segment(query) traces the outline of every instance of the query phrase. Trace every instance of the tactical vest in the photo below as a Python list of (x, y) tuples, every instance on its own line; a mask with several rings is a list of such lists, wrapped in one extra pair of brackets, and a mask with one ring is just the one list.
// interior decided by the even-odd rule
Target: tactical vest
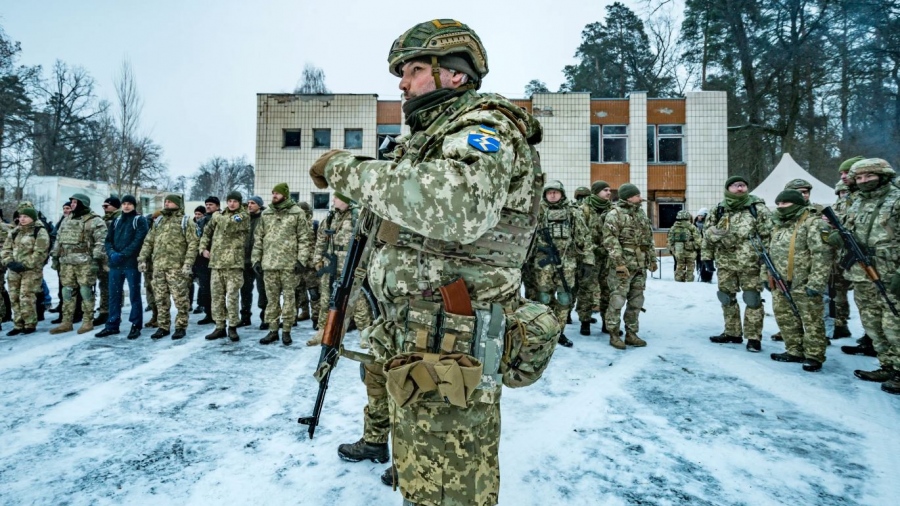
[[(80, 217), (69, 217), (60, 228), (58, 235), (58, 240), (65, 254), (84, 253), (90, 253), (90, 246), (85, 238), (85, 231), (87, 223), (93, 218), (100, 218), (93, 213), (89, 213)], [(78, 222), (77, 226), (72, 222)]]
[[(869, 212), (865, 214), (855, 214), (854, 219), (856, 224), (853, 233), (859, 238), (860, 244), (867, 252), (875, 257), (876, 267), (882, 276), (888, 274), (900, 265), (900, 242), (894, 230), (887, 226), (900, 200), (900, 189), (892, 187), (879, 204)], [(877, 229), (885, 230), (888, 240), (876, 245), (871, 245), (869, 240), (872, 234)], [(859, 225), (861, 216), (865, 218), (865, 225)], [(857, 265), (853, 269), (860, 269)], [(878, 215), (872, 216), (875, 212)], [(849, 211), (853, 213), (855, 209)], [(857, 202), (861, 202), (860, 198)]]
[[(528, 139), (533, 162), (532, 207), (530, 213), (505, 208), (501, 210), (498, 224), (471, 243), (466, 244), (429, 238), (386, 220), (382, 221), (377, 233), (378, 240), (394, 246), (405, 247), (433, 255), (467, 260), (503, 268), (521, 268), (526, 260), (532, 237), (535, 231), (544, 181), (544, 175), (541, 168), (539, 155), (534, 145), (540, 140)], [(415, 164), (420, 163), (427, 152), (449, 132), (448, 124), (463, 114), (477, 109), (498, 111), (512, 121), (525, 136), (525, 125), (507, 109), (509, 102), (496, 95), (486, 94), (482, 95), (465, 95), (453, 103), (425, 130), (414, 134), (405, 144), (393, 152), (397, 159), (410, 160)]]
[(544, 217), (544, 226), (549, 229), (551, 237), (555, 240), (567, 240), (571, 239), (573, 232), (573, 226), (571, 213), (569, 208), (563, 207), (555, 208), (551, 207), (546, 210)]

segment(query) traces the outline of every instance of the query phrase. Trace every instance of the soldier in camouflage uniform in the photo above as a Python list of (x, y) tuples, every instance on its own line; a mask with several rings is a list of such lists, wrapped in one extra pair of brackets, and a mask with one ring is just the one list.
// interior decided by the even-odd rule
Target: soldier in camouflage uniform
[[(370, 212), (382, 219), (368, 272), (368, 280), (385, 316), (367, 329), (377, 361), (364, 371), (375, 378), (386, 363), (387, 375), (394, 375), (399, 353), (425, 353), (416, 340), (419, 317), (442, 319), (470, 318), (443, 312), (438, 288), (461, 278), (476, 310), (503, 307), (508, 311), (520, 303), (521, 270), (534, 227), (542, 179), (535, 144), (541, 139), (541, 125), (525, 111), (500, 96), (474, 92), (488, 69), (484, 49), (476, 35), (465, 24), (445, 19), (421, 23), (397, 38), (389, 54), (390, 71), (399, 78), (405, 96), (404, 111), (411, 135), (398, 139), (399, 146), (388, 154), (392, 160), (380, 161), (342, 151), (327, 152), (309, 170), (318, 187), (327, 185), (361, 204), (363, 214)], [(442, 505), (496, 505), (499, 491), (500, 383), (478, 385), (464, 405), (443, 402), (436, 391), (426, 392), (420, 401), (400, 404), (392, 397), (392, 438), (399, 485), (405, 504)], [(383, 396), (386, 378), (365, 380), (370, 393)], [(465, 330), (454, 339), (458, 347), (471, 345), (473, 333)]]
[(60, 266), (60, 274), (63, 285), (63, 313), (60, 325), (50, 330), (50, 334), (59, 334), (73, 330), (72, 323), (75, 311), (75, 291), (79, 291), (82, 297), (83, 322), (77, 333), (81, 334), (94, 329), (92, 318), (95, 302), (93, 288), (96, 284), (98, 275), (103, 269), (106, 259), (106, 255), (104, 247), (107, 229), (101, 217), (91, 212), (89, 196), (75, 193), (70, 199), (72, 210), (70, 216), (63, 221), (51, 253), (54, 263)]
[[(714, 271), (713, 260), (718, 267), (718, 298), (722, 305), (726, 329), (721, 335), (709, 337), (711, 342), (718, 343), (742, 343), (744, 335), (748, 338), (747, 351), (761, 352), (761, 339), (764, 314), (761, 293), (762, 276), (765, 268), (760, 265), (759, 256), (751, 243), (751, 238), (759, 234), (764, 244), (768, 239), (771, 228), (771, 214), (763, 200), (749, 193), (746, 179), (740, 176), (733, 176), (725, 182), (725, 200), (720, 203), (707, 221), (702, 247), (701, 257), (705, 270)], [(746, 306), (742, 330), (740, 312), (736, 296), (740, 290)]]
[(574, 193), (574, 200), (570, 203), (575, 207), (580, 207), (583, 203), (585, 198), (589, 196), (591, 193), (589, 188), (582, 186), (577, 187)]
[[(358, 210), (347, 196), (336, 193), (333, 199), (333, 206), (325, 220), (319, 226), (314, 250), (313, 265), (317, 272), (321, 274), (319, 293), (331, 293), (333, 283), (341, 277), (348, 246), (356, 225)], [(367, 328), (372, 323), (371, 310), (365, 297), (361, 296), (357, 299), (353, 314), (353, 319), (360, 330)], [(321, 328), (314, 337), (307, 342), (308, 347), (321, 344), (325, 328)], [(321, 304), (319, 314), (319, 321), (326, 321), (329, 306)]]
[(240, 298), (241, 302), (241, 319), (237, 327), (251, 326), (253, 293), (255, 284), (257, 293), (257, 305), (260, 310), (260, 321), (266, 322), (265, 314), (267, 306), (266, 286), (262, 273), (253, 268), (252, 257), (256, 236), (256, 230), (261, 222), (262, 214), (266, 209), (262, 197), (254, 196), (247, 201), (247, 210), (250, 217), (250, 227), (244, 247), (244, 254), (243, 281)]
[(591, 195), (585, 198), (581, 208), (583, 220), (591, 236), (594, 256), (594, 265), (589, 267), (589, 272), (587, 277), (578, 280), (578, 296), (576, 304), (576, 309), (581, 324), (580, 335), (590, 335), (590, 325), (597, 320), (591, 314), (598, 309), (602, 319), (601, 332), (608, 333), (605, 327), (605, 314), (609, 304), (609, 289), (606, 278), (607, 260), (607, 252), (602, 243), (603, 221), (607, 212), (612, 208), (611, 197), (611, 188), (605, 181), (599, 180), (593, 183), (591, 187)]
[[(296, 299), (300, 313), (297, 317), (297, 321), (304, 321), (312, 319), (313, 329), (318, 328), (318, 319), (320, 299), (316, 270), (313, 265), (308, 265), (298, 279), (297, 294)], [(300, 202), (299, 205), (306, 215), (309, 226), (307, 232), (310, 243), (315, 243), (316, 233), (314, 229), (313, 216), (312, 208), (308, 202)]]
[(667, 235), (668, 249), (675, 262), (674, 278), (676, 282), (690, 282), (694, 280), (693, 272), (697, 253), (700, 249), (701, 241), (700, 234), (696, 227), (691, 223), (691, 217), (689, 211), (682, 210), (677, 213), (675, 222), (669, 230)]
[(165, 197), (164, 206), (159, 216), (152, 221), (139, 256), (138, 270), (142, 272), (153, 271), (152, 281), (157, 307), (157, 330), (151, 335), (151, 339), (161, 339), (170, 333), (170, 296), (176, 308), (175, 332), (171, 335), (174, 341), (185, 337), (190, 309), (188, 290), (192, 279), (198, 241), (196, 224), (184, 213), (182, 196), (171, 194)]
[(50, 240), (48, 232), (38, 218), (37, 212), (31, 206), (19, 210), (19, 224), (6, 237), (2, 252), (2, 262), (9, 271), (8, 282), (14, 328), (6, 335), (30, 334), (35, 332), (38, 316), (35, 307), (35, 295), (41, 292), (42, 272), (50, 249)]
[[(267, 305), (265, 319), (270, 328), (268, 334), (259, 341), (264, 345), (274, 343), (279, 339), (278, 326), (279, 316), (282, 323), (282, 341), (284, 345), (292, 344), (291, 331), (297, 313), (295, 296), (298, 277), (310, 262), (313, 245), (309, 240), (306, 214), (291, 198), (287, 183), (278, 183), (272, 191), (272, 203), (263, 213), (256, 229), (251, 261), (255, 271), (263, 273), (267, 295)], [(283, 295), (283, 307), (281, 301)]]
[[(654, 247), (651, 224), (641, 205), (642, 200), (639, 189), (634, 184), (626, 183), (619, 188), (617, 205), (607, 213), (604, 219), (603, 244), (608, 254), (607, 282), (610, 289), (610, 303), (606, 313), (606, 323), (610, 336), (610, 345), (621, 350), (627, 345), (638, 347), (646, 346), (646, 342), (638, 336), (639, 326), (639, 314), (643, 307), (647, 269), (654, 273), (658, 268)], [(623, 318), (625, 325), (625, 341), (620, 340), (620, 323)], [(624, 318), (620, 315), (625, 307)]]
[(802, 363), (804, 371), (813, 372), (820, 370), (825, 360), (825, 350), (828, 344), (823, 318), (825, 293), (832, 262), (832, 249), (825, 240), (829, 228), (815, 208), (806, 201), (801, 193), (792, 188), (780, 193), (776, 198), (777, 210), (772, 218), (773, 226), (767, 249), (776, 268), (790, 288), (792, 297), (801, 315), (795, 315), (786, 297), (770, 283), (769, 287), (773, 295), (773, 309), (776, 320), (785, 342), (786, 352), (770, 354), (774, 361)]
[[(900, 305), (900, 240), (893, 231), (900, 230), (900, 189), (891, 183), (897, 174), (884, 159), (870, 158), (853, 163), (849, 174), (859, 189), (857, 198), (846, 214), (844, 225), (853, 233), (862, 249), (868, 252), (876, 270), (887, 288), (887, 297), (896, 307)], [(855, 370), (854, 374), (859, 378), (868, 381), (882, 382), (882, 390), (894, 394), (900, 394), (900, 318), (894, 314), (880, 294), (874, 283), (870, 281), (860, 265), (856, 264), (844, 275), (852, 283), (862, 323), (867, 335), (871, 337), (881, 368), (873, 371)], [(837, 244), (835, 231), (829, 240)]]
[[(244, 246), (250, 225), (249, 214), (241, 207), (242, 195), (235, 190), (226, 194), (226, 209), (214, 214), (206, 225), (200, 241), (199, 249), (203, 257), (208, 259), (211, 272), (211, 293), (212, 315), (217, 328), (204, 338), (211, 340), (227, 337), (233, 342), (240, 341), (236, 326), (239, 322), (239, 294), (243, 279), (243, 261)], [(270, 299), (268, 302), (271, 306), (275, 302)], [(229, 323), (226, 335), (226, 323)]]
[[(573, 299), (576, 279), (588, 279), (593, 271), (595, 259), (592, 237), (583, 219), (583, 213), (573, 207), (567, 200), (564, 187), (560, 181), (553, 181), (544, 186), (538, 232), (535, 236), (536, 245), (532, 252), (531, 264), (535, 270), (536, 282), (538, 290), (537, 301), (543, 304), (548, 304), (555, 312), (560, 322), (566, 322), (573, 305)], [(547, 240), (547, 236), (542, 229), (546, 230), (562, 261), (562, 269), (565, 280), (560, 279), (559, 267), (549, 260), (551, 244)], [(559, 338), (559, 344), (571, 348), (574, 344), (562, 333)]]
[[(109, 267), (107, 259), (98, 278), (99, 294), (99, 302), (98, 315), (93, 321), (94, 326), (104, 325), (107, 321), (109, 314)], [(119, 198), (111, 196), (105, 200), (102, 206), (104, 210), (104, 214), (103, 219), (108, 232), (113, 222), (122, 214), (121, 209), (121, 202)], [(92, 318), (93, 313), (89, 314)]]
[[(850, 317), (850, 310), (848, 292), (853, 289), (853, 284), (845, 278), (845, 272), (840, 266), (840, 262), (843, 255), (841, 248), (837, 247), (834, 254), (833, 279), (834, 294), (833, 298), (835, 305), (833, 339), (848, 337), (852, 336), (847, 323)], [(853, 181), (849, 179), (848, 173), (853, 164), (866, 158), (858, 155), (842, 162), (839, 167), (840, 182), (835, 188), (838, 199), (832, 207), (838, 217), (843, 219), (853, 203), (858, 197), (858, 189)], [(872, 340), (865, 334), (857, 342), (857, 346), (842, 346), (841, 351), (850, 354), (859, 354), (873, 357), (877, 355), (872, 344)]]

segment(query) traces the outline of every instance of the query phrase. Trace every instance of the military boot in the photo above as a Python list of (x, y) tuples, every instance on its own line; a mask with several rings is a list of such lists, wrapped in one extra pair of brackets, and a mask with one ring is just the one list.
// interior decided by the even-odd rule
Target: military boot
[(157, 340), (161, 339), (166, 336), (169, 335), (169, 329), (157, 328), (157, 330), (150, 336), (152, 340)]
[(573, 322), (571, 315), (571, 314), (572, 313), (568, 314), (566, 320), (566, 324), (572, 324)]
[(602, 319), (601, 322), (601, 332), (604, 333), (608, 334), (610, 333), (606, 327), (606, 324), (605, 319)]
[(803, 363), (802, 368), (804, 371), (811, 372), (815, 372), (820, 371), (822, 367), (822, 363), (814, 359), (806, 359)]
[(251, 316), (249, 315), (242, 315), (239, 322), (238, 321), (237, 327), (244, 327), (252, 325), (251, 320)]
[(774, 341), (779, 342), (783, 342), (783, 338), (780, 331), (771, 336), (771, 340)]
[(240, 338), (237, 332), (237, 327), (233, 326), (229, 326), (228, 328), (227, 335), (231, 342), (237, 342), (241, 339)]
[(381, 482), (387, 486), (394, 487), (395, 483), (395, 470), (393, 465), (387, 467), (380, 477)]
[(153, 309), (152, 307), (152, 314), (151, 318), (144, 326), (149, 328), (153, 328), (158, 327), (158, 323), (157, 318), (158, 314), (158, 310), (154, 307)]
[(297, 317), (296, 321), (305, 321), (310, 319), (311, 317), (308, 305), (304, 305), (302, 309), (302, 310)]
[(265, 345), (271, 344), (277, 342), (279, 338), (278, 330), (272, 330), (264, 337), (259, 341), (260, 344)]
[(643, 347), (647, 345), (646, 341), (645, 341), (640, 338), (635, 334), (631, 332), (626, 332), (624, 344), (636, 347)]
[(186, 329), (184, 328), (176, 328), (173, 334), (172, 335), (172, 340), (178, 340), (182, 339), (186, 337)]
[(310, 339), (306, 343), (307, 346), (316, 346), (321, 344), (324, 336), (324, 329), (321, 329)]
[(761, 352), (761, 339), (748, 339), (746, 346), (747, 351), (752, 352)]
[(283, 331), (282, 334), (282, 341), (283, 345), (287, 346), (291, 345), (293, 341), (292, 342), (291, 333), (288, 331)]
[(225, 328), (217, 328), (205, 337), (206, 340), (214, 340), (227, 337), (227, 333)]
[(723, 332), (722, 334), (715, 336), (710, 336), (709, 340), (714, 343), (723, 344), (740, 344), (743, 342), (743, 338), (740, 336), (731, 336)]
[(786, 352), (784, 353), (774, 353), (770, 354), (770, 358), (775, 361), (781, 362), (794, 363), (800, 363), (804, 362), (804, 357), (792, 355)]
[(563, 334), (561, 334), (558, 340), (558, 344), (565, 347), (569, 348), (573, 347), (574, 343)]
[(92, 320), (89, 318), (84, 318), (83, 322), (77, 331), (77, 334), (83, 334), (92, 331), (94, 327)]
[(857, 340), (857, 346), (842, 346), (841, 348), (842, 352), (852, 355), (861, 355), (873, 357), (877, 357), (877, 353), (875, 350), (871, 339), (866, 334)]
[(590, 322), (588, 321), (583, 321), (585, 322), (581, 322), (580, 334), (585, 336), (589, 336), (591, 333)]
[(871, 371), (857, 370), (854, 371), (854, 375), (858, 378), (867, 381), (883, 383), (893, 378), (895, 374), (892, 368), (882, 365), (880, 369)]
[(895, 371), (892, 378), (882, 383), (881, 388), (885, 392), (896, 395), (900, 395), (900, 372)]
[(385, 463), (390, 459), (387, 443), (368, 443), (362, 438), (355, 443), (339, 445), (338, 451), (339, 457), (343, 460), (351, 462), (358, 462), (367, 459), (379, 463)]
[(833, 332), (832, 339), (848, 338), (852, 336), (851, 332), (849, 330), (848, 326), (844, 325), (839, 326), (835, 326)]
[(51, 324), (61, 324), (63, 320), (63, 317), (62, 312), (60, 312), (58, 317), (53, 320), (51, 320)]
[(319, 321), (317, 317), (311, 317), (312, 324), (312, 328), (315, 330), (318, 330), (318, 321)]
[(613, 347), (619, 350), (626, 350), (626, 344), (622, 341), (618, 335), (611, 335), (609, 340), (609, 344)]
[(107, 322), (109, 314), (101, 312), (102, 313), (99, 313), (97, 317), (93, 319), (93, 326), (96, 326), (103, 325)]

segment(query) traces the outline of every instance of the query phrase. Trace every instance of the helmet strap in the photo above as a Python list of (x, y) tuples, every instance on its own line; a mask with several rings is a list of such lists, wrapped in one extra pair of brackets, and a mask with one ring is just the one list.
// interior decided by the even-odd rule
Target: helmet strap
[(437, 56), (432, 55), (431, 58), (432, 74), (435, 84), (435, 89), (441, 89), (442, 87), (440, 77), (440, 68), (438, 64), (438, 60)]

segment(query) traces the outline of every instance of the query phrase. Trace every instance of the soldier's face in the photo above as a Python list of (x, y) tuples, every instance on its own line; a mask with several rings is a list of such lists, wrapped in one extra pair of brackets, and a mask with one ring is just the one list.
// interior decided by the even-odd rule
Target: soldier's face
[(70, 201), (70, 211), (72, 211), (76, 210), (79, 204), (78, 200), (72, 199)]
[(736, 182), (728, 186), (728, 191), (735, 194), (743, 194), (747, 193), (748, 189), (747, 184), (741, 181)]
[(164, 202), (164, 208), (170, 210), (174, 210), (178, 209), (178, 205), (172, 201), (166, 200)]
[(872, 173), (864, 173), (856, 176), (855, 179), (855, 183), (858, 185), (871, 181), (875, 181), (879, 179), (879, 175)]
[(558, 190), (548, 190), (545, 194), (545, 199), (550, 203), (555, 203), (559, 201), (562, 197), (562, 193)]
[(248, 211), (252, 213), (255, 213), (259, 211), (259, 206), (255, 201), (252, 201), (248, 202)]
[(209, 213), (213, 213), (219, 210), (219, 206), (216, 204), (212, 202), (209, 202), (205, 203), (205, 205), (208, 214)]
[(134, 211), (135, 207), (131, 202), (123, 202), (121, 208), (122, 206), (122, 211), (125, 213), (130, 213)]
[[(431, 65), (420, 61), (410, 61), (402, 66), (400, 70), (402, 75), (399, 86), (403, 93), (406, 100), (417, 97), (436, 90), (434, 79), (431, 72)], [(442, 88), (456, 88), (462, 85), (466, 79), (462, 73), (455, 73), (443, 68), (439, 68), (439, 77)]]
[(232, 199), (228, 199), (226, 204), (228, 209), (232, 211), (236, 211), (240, 206), (240, 202), (236, 200)]
[(71, 205), (65, 205), (67, 206), (63, 206), (63, 212), (64, 216), (68, 216), (71, 212), (72, 210)]
[(633, 204), (637, 204), (642, 202), (642, 198), (640, 194), (629, 197), (626, 201)]
[(847, 185), (853, 184), (852, 183), (848, 176), (848, 171), (841, 171), (840, 174), (840, 178), (843, 183)]
[(280, 193), (276, 192), (272, 192), (272, 202), (275, 204), (279, 203), (285, 200), (285, 196)]
[(598, 197), (604, 200), (610, 200), (612, 195), (612, 189), (608, 187), (602, 190), (596, 194)]
[(348, 207), (348, 203), (344, 202), (344, 201), (337, 197), (333, 197), (333, 206), (336, 210), (341, 211), (345, 211)]
[(811, 190), (807, 188), (800, 188), (796, 190), (803, 196), (803, 197), (806, 202), (809, 202), (810, 194)]
[(30, 216), (22, 214), (18, 216), (18, 221), (19, 225), (26, 226), (32, 224), (34, 220), (30, 217)]
[(194, 218), (195, 220), (199, 220), (203, 218), (204, 214), (198, 211), (197, 210), (194, 214)]

